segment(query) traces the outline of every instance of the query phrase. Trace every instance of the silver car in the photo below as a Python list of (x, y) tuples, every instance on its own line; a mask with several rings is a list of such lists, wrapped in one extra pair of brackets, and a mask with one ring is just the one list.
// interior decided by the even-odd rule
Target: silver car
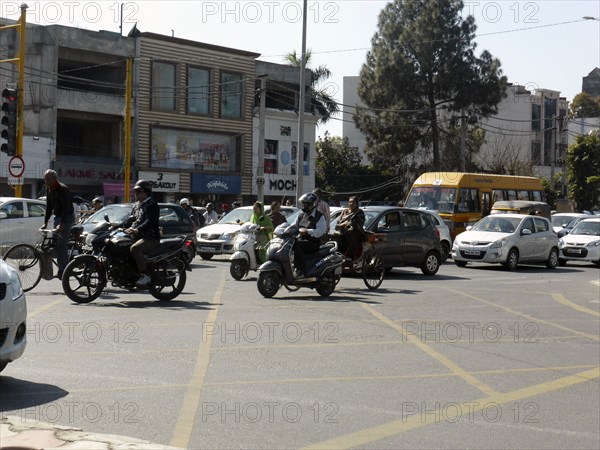
[[(40, 239), (39, 229), (44, 223), (44, 219), (46, 211), (46, 202), (33, 199), (27, 199), (11, 197), (0, 197), (0, 254), (4, 254), (6, 250), (12, 246), (19, 243), (25, 243), (33, 245)], [(49, 224), (54, 223), (50, 220)]]
[(551, 223), (548, 219), (538, 216), (515, 214), (495, 214), (484, 218), (456, 237), (452, 249), (452, 256), (456, 265), (462, 268), (470, 262), (499, 263), (504, 265), (507, 269), (513, 271), (522, 263), (545, 263), (547, 268), (553, 269), (558, 265), (559, 249), (558, 237), (553, 230)]
[[(441, 258), (442, 262), (446, 261), (450, 255), (452, 246), (452, 240), (449, 228), (444, 221), (437, 211), (432, 210), (424, 209), (425, 212), (429, 213), (432, 217), (434, 223), (439, 233), (440, 242), (442, 251)], [(423, 208), (417, 208), (420, 210)]]

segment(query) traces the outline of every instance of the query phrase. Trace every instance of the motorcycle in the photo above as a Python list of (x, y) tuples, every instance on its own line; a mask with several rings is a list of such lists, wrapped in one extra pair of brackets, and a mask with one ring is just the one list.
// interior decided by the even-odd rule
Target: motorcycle
[[(82, 254), (74, 258), (65, 268), (62, 279), (62, 284), (65, 294), (73, 301), (79, 303), (89, 303), (101, 295), (110, 280), (112, 286), (123, 288), (133, 291), (140, 288), (135, 285), (140, 275), (130, 254), (130, 248), (134, 241), (123, 229), (110, 230), (110, 225), (102, 224), (87, 235)], [(161, 301), (172, 300), (183, 291), (187, 278), (186, 271), (192, 271), (184, 251), (188, 240), (184, 235), (179, 237), (161, 240), (159, 245), (146, 255), (148, 275), (152, 278), (147, 288), (151, 295)]]
[(240, 280), (247, 276), (249, 270), (257, 270), (259, 264), (256, 249), (256, 234), (259, 228), (259, 224), (249, 223), (242, 224), (241, 229), (237, 235), (233, 246), (234, 252), (230, 258), (231, 263), (230, 268), (230, 275), (236, 280)]
[(328, 242), (320, 247), (317, 252), (306, 255), (306, 275), (298, 278), (294, 276), (293, 247), (299, 232), (297, 225), (285, 223), (278, 226), (274, 232), (275, 238), (270, 241), (267, 250), (267, 261), (258, 268), (259, 274), (257, 286), (260, 294), (267, 298), (272, 298), (283, 284), (288, 290), (294, 290), (301, 287), (315, 289), (321, 296), (326, 297), (333, 293), (338, 280), (342, 273), (343, 257), (337, 250), (337, 243), (333, 241)]

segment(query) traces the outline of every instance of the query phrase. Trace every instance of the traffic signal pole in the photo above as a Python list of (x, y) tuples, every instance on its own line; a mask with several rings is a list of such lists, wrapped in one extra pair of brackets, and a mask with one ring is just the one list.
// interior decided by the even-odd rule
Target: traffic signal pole
[[(19, 57), (5, 60), (0, 60), (0, 63), (5, 62), (18, 62), (19, 77), (17, 89), (18, 93), (17, 98), (17, 131), (16, 156), (22, 157), (23, 153), (23, 124), (24, 96), (25, 95), (24, 82), (25, 52), (26, 20), (26, 11), (28, 7), (24, 2), (21, 6), (21, 15), (18, 23), (13, 25), (7, 25), (0, 27), (0, 31), (6, 29), (17, 28), (20, 38)], [(22, 185), (15, 186), (15, 196), (22, 199)]]

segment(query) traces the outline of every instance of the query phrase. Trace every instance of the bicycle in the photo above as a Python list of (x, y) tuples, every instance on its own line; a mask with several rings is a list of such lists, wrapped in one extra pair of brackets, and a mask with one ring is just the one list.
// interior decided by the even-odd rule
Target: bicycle
[[(42, 277), (47, 280), (55, 278), (53, 266), (59, 267), (53, 252), (56, 247), (57, 234), (55, 230), (47, 229), (39, 229), (42, 236), (40, 240), (34, 246), (29, 244), (16, 244), (9, 248), (3, 258), (6, 263), (17, 271), (19, 275), (22, 287), (24, 292), (28, 292), (38, 285)], [(83, 244), (80, 238), (83, 230), (82, 226), (74, 226), (71, 231), (68, 246), (68, 252), (69, 260), (82, 252)]]
[[(362, 274), (363, 281), (368, 289), (373, 290), (379, 288), (383, 281), (385, 273), (385, 267), (383, 261), (376, 248), (375, 243), (381, 240), (382, 236), (369, 231), (365, 231), (365, 239), (362, 244), (362, 250), (360, 254), (353, 259), (346, 258), (343, 267), (344, 273)], [(339, 277), (337, 281), (339, 282)]]

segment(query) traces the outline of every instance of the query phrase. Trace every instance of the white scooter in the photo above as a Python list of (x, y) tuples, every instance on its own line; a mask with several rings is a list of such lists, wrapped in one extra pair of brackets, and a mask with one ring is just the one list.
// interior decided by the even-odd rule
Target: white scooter
[(258, 266), (256, 247), (256, 234), (259, 228), (259, 224), (247, 223), (243, 224), (235, 239), (233, 247), (234, 252), (230, 259), (231, 263), (230, 268), (230, 275), (236, 280), (242, 280), (249, 272), (249, 270), (257, 270)]

